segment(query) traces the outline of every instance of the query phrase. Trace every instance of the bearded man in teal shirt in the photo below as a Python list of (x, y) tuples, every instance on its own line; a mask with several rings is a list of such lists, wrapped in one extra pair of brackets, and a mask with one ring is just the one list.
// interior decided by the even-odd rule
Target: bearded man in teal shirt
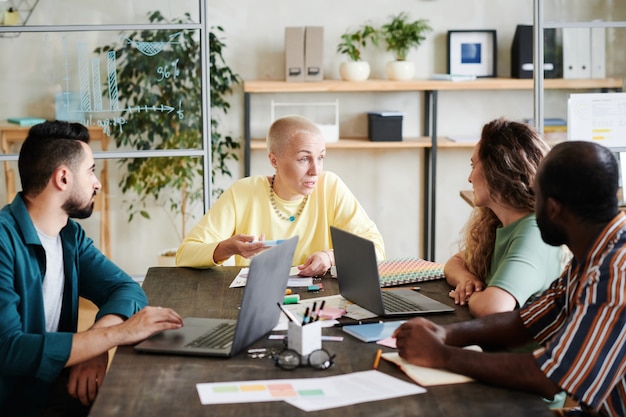
[[(108, 360), (107, 351), (115, 346), (135, 343), (157, 332), (182, 326), (182, 318), (171, 309), (147, 307), (147, 298), (138, 284), (99, 251), (78, 223), (69, 218), (85, 218), (92, 214), (96, 193), (102, 187), (95, 175), (95, 165), (92, 152), (88, 145), (89, 137), (88, 130), (80, 124), (54, 121), (33, 126), (21, 148), (18, 165), (23, 189), (12, 202), (0, 211), (0, 341), (0, 416), (73, 416), (86, 415), (104, 379)], [(78, 305), (79, 295), (92, 301), (99, 307), (95, 323), (87, 331), (77, 332)]]

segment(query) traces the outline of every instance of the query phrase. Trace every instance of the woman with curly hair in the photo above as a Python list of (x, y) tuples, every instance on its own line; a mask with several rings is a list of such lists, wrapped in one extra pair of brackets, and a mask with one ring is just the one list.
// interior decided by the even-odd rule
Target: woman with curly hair
[(475, 208), (465, 228), (460, 251), (446, 262), (444, 270), (448, 283), (454, 288), (449, 292), (456, 304), (469, 306), (470, 313), (477, 317), (518, 308), (534, 295), (544, 290), (562, 271), (562, 253), (560, 248), (550, 246), (543, 242), (534, 213), (535, 198), (532, 188), (538, 164), (550, 149), (536, 131), (529, 125), (500, 118), (487, 123), (483, 128), (480, 140), (474, 150), (471, 160), (472, 169), (468, 179), (473, 187)]

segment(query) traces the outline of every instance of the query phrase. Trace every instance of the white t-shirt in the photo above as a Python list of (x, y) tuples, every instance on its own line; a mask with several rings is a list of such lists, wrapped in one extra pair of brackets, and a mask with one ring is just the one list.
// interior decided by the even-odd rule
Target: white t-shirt
[(46, 332), (57, 332), (58, 328), (62, 306), (64, 287), (64, 270), (62, 244), (60, 236), (52, 237), (48, 236), (37, 230), (38, 235), (45, 251), (46, 257), (46, 272), (42, 286), (46, 323)]

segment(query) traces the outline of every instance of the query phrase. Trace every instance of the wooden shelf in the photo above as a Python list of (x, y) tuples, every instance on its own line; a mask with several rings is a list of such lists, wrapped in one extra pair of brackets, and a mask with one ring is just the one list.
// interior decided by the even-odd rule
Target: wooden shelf
[[(320, 82), (294, 82), (263, 80), (244, 81), (244, 93), (282, 93), (325, 92), (398, 92), (406, 91), (477, 90), (533, 90), (533, 79), (493, 78), (482, 78), (471, 81), (459, 81), (423, 80), (397, 81), (372, 79), (361, 82), (353, 82), (338, 80), (324, 80)], [(622, 90), (624, 80), (620, 78), (608, 78), (604, 79), (544, 79), (544, 89), (609, 89)]]
[[(420, 137), (418, 138), (404, 138), (403, 141), (371, 141), (367, 138), (342, 138), (336, 142), (326, 142), (326, 149), (418, 149), (431, 147), (431, 137)], [(250, 143), (250, 150), (266, 150), (266, 143), (264, 139), (252, 139)]]
[[(303, 93), (397, 93), (408, 92), (424, 96), (423, 116), (424, 128), (422, 133), (428, 137), (414, 138), (407, 138), (399, 142), (373, 142), (365, 138), (342, 138), (337, 142), (325, 144), (328, 149), (381, 150), (406, 149), (422, 149), (425, 155), (424, 180), (427, 185), (425, 190), (424, 209), (421, 214), (424, 226), (424, 237), (423, 258), (434, 261), (436, 197), (435, 187), (436, 165), (436, 149), (472, 149), (476, 145), (475, 141), (454, 141), (437, 135), (437, 108), (436, 99), (438, 92), (449, 91), (486, 91), (525, 90), (532, 92), (535, 88), (533, 79), (495, 78), (483, 78), (470, 81), (416, 80), (404, 81), (394, 81), (383, 79), (372, 79), (361, 82), (353, 82), (338, 80), (325, 80), (317, 82), (287, 82), (283, 80), (251, 80), (243, 82), (245, 125), (245, 176), (250, 174), (250, 150), (265, 150), (265, 141), (261, 139), (250, 140), (251, 98), (253, 94)], [(624, 80), (620, 78), (609, 78), (605, 79), (545, 79), (542, 86), (546, 90), (582, 90), (623, 91)], [(436, 136), (436, 148), (432, 149), (433, 140), (431, 136)]]

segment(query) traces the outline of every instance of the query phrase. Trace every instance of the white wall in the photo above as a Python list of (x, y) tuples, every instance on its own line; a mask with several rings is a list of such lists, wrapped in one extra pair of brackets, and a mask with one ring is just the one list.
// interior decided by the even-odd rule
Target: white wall
[[(498, 40), (498, 76), (510, 76), (510, 46), (516, 24), (532, 22), (532, 0), (396, 0), (389, 2), (370, 0), (320, 0), (309, 2), (282, 0), (208, 0), (210, 23), (224, 27), (227, 63), (245, 79), (284, 79), (284, 27), (313, 25), (324, 27), (324, 69), (326, 78), (339, 79), (338, 66), (345, 58), (335, 52), (340, 36), (345, 30), (367, 22), (380, 26), (391, 15), (406, 10), (412, 17), (429, 19), (434, 31), (419, 49), (410, 53), (408, 58), (417, 64), (417, 78), (427, 78), (433, 73), (446, 73), (446, 31), (458, 29), (496, 29)], [(423, 180), (423, 158), (420, 151), (333, 151), (328, 154), (327, 168), (338, 172), (358, 197), (385, 237), (388, 256), (419, 255), (421, 251)], [(53, 116), (51, 79), (56, 79), (60, 70), (56, 51), (46, 50), (43, 36), (21, 34), (22, 39), (0, 39), (0, 90), (5, 99), (0, 101), (0, 120), (18, 113), (47, 117)], [(477, 92), (440, 92), (438, 126), (440, 135), (477, 134), (483, 124), (496, 117), (505, 116), (519, 119), (533, 115), (532, 92), (493, 91)], [(125, 198), (116, 187), (118, 177), (110, 178), (114, 249), (113, 259), (131, 273), (140, 274), (154, 263), (157, 249), (178, 245), (178, 241), (164, 214), (155, 212), (153, 221), (141, 220), (128, 224), (120, 202)], [(104, 23), (130, 22), (144, 16), (146, 11), (159, 9), (172, 16), (177, 16), (188, 10), (194, 14), (196, 2), (189, 0), (147, 0), (98, 2), (93, 0), (65, 0), (63, 12), (54, 0), (41, 0), (30, 21), (34, 24)], [(467, 181), (471, 149), (440, 149), (437, 176), (437, 199), (436, 260), (443, 262), (455, 251), (458, 234), (469, 214), (469, 207), (459, 198), (459, 190), (469, 188)], [(404, 135), (421, 136), (423, 96), (415, 93), (340, 94), (341, 136), (367, 136), (366, 111), (388, 109), (405, 111)], [(625, 20), (626, 7), (609, 0), (547, 0), (545, 6), (545, 19), (590, 20), (594, 18)], [(253, 96), (252, 136), (262, 137), (269, 123), (268, 100), (326, 100), (333, 95), (281, 95)], [(608, 75), (624, 77), (624, 30), (608, 30)], [(243, 134), (243, 94), (239, 86), (232, 99), (232, 110), (222, 120), (223, 132), (241, 138)], [(365, 58), (370, 62), (373, 78), (384, 78), (384, 66), (393, 57), (382, 48), (367, 48)], [(566, 94), (546, 92), (546, 117), (564, 117)], [(263, 151), (255, 151), (252, 160), (252, 173), (272, 174)], [(113, 34), (85, 34), (92, 42), (109, 43)], [(87, 230), (97, 238), (97, 220), (91, 219)], [(233, 166), (236, 176), (244, 175), (241, 163)], [(8, 56), (23, 64), (17, 70)], [(220, 185), (227, 186), (231, 180), (221, 180)]]

